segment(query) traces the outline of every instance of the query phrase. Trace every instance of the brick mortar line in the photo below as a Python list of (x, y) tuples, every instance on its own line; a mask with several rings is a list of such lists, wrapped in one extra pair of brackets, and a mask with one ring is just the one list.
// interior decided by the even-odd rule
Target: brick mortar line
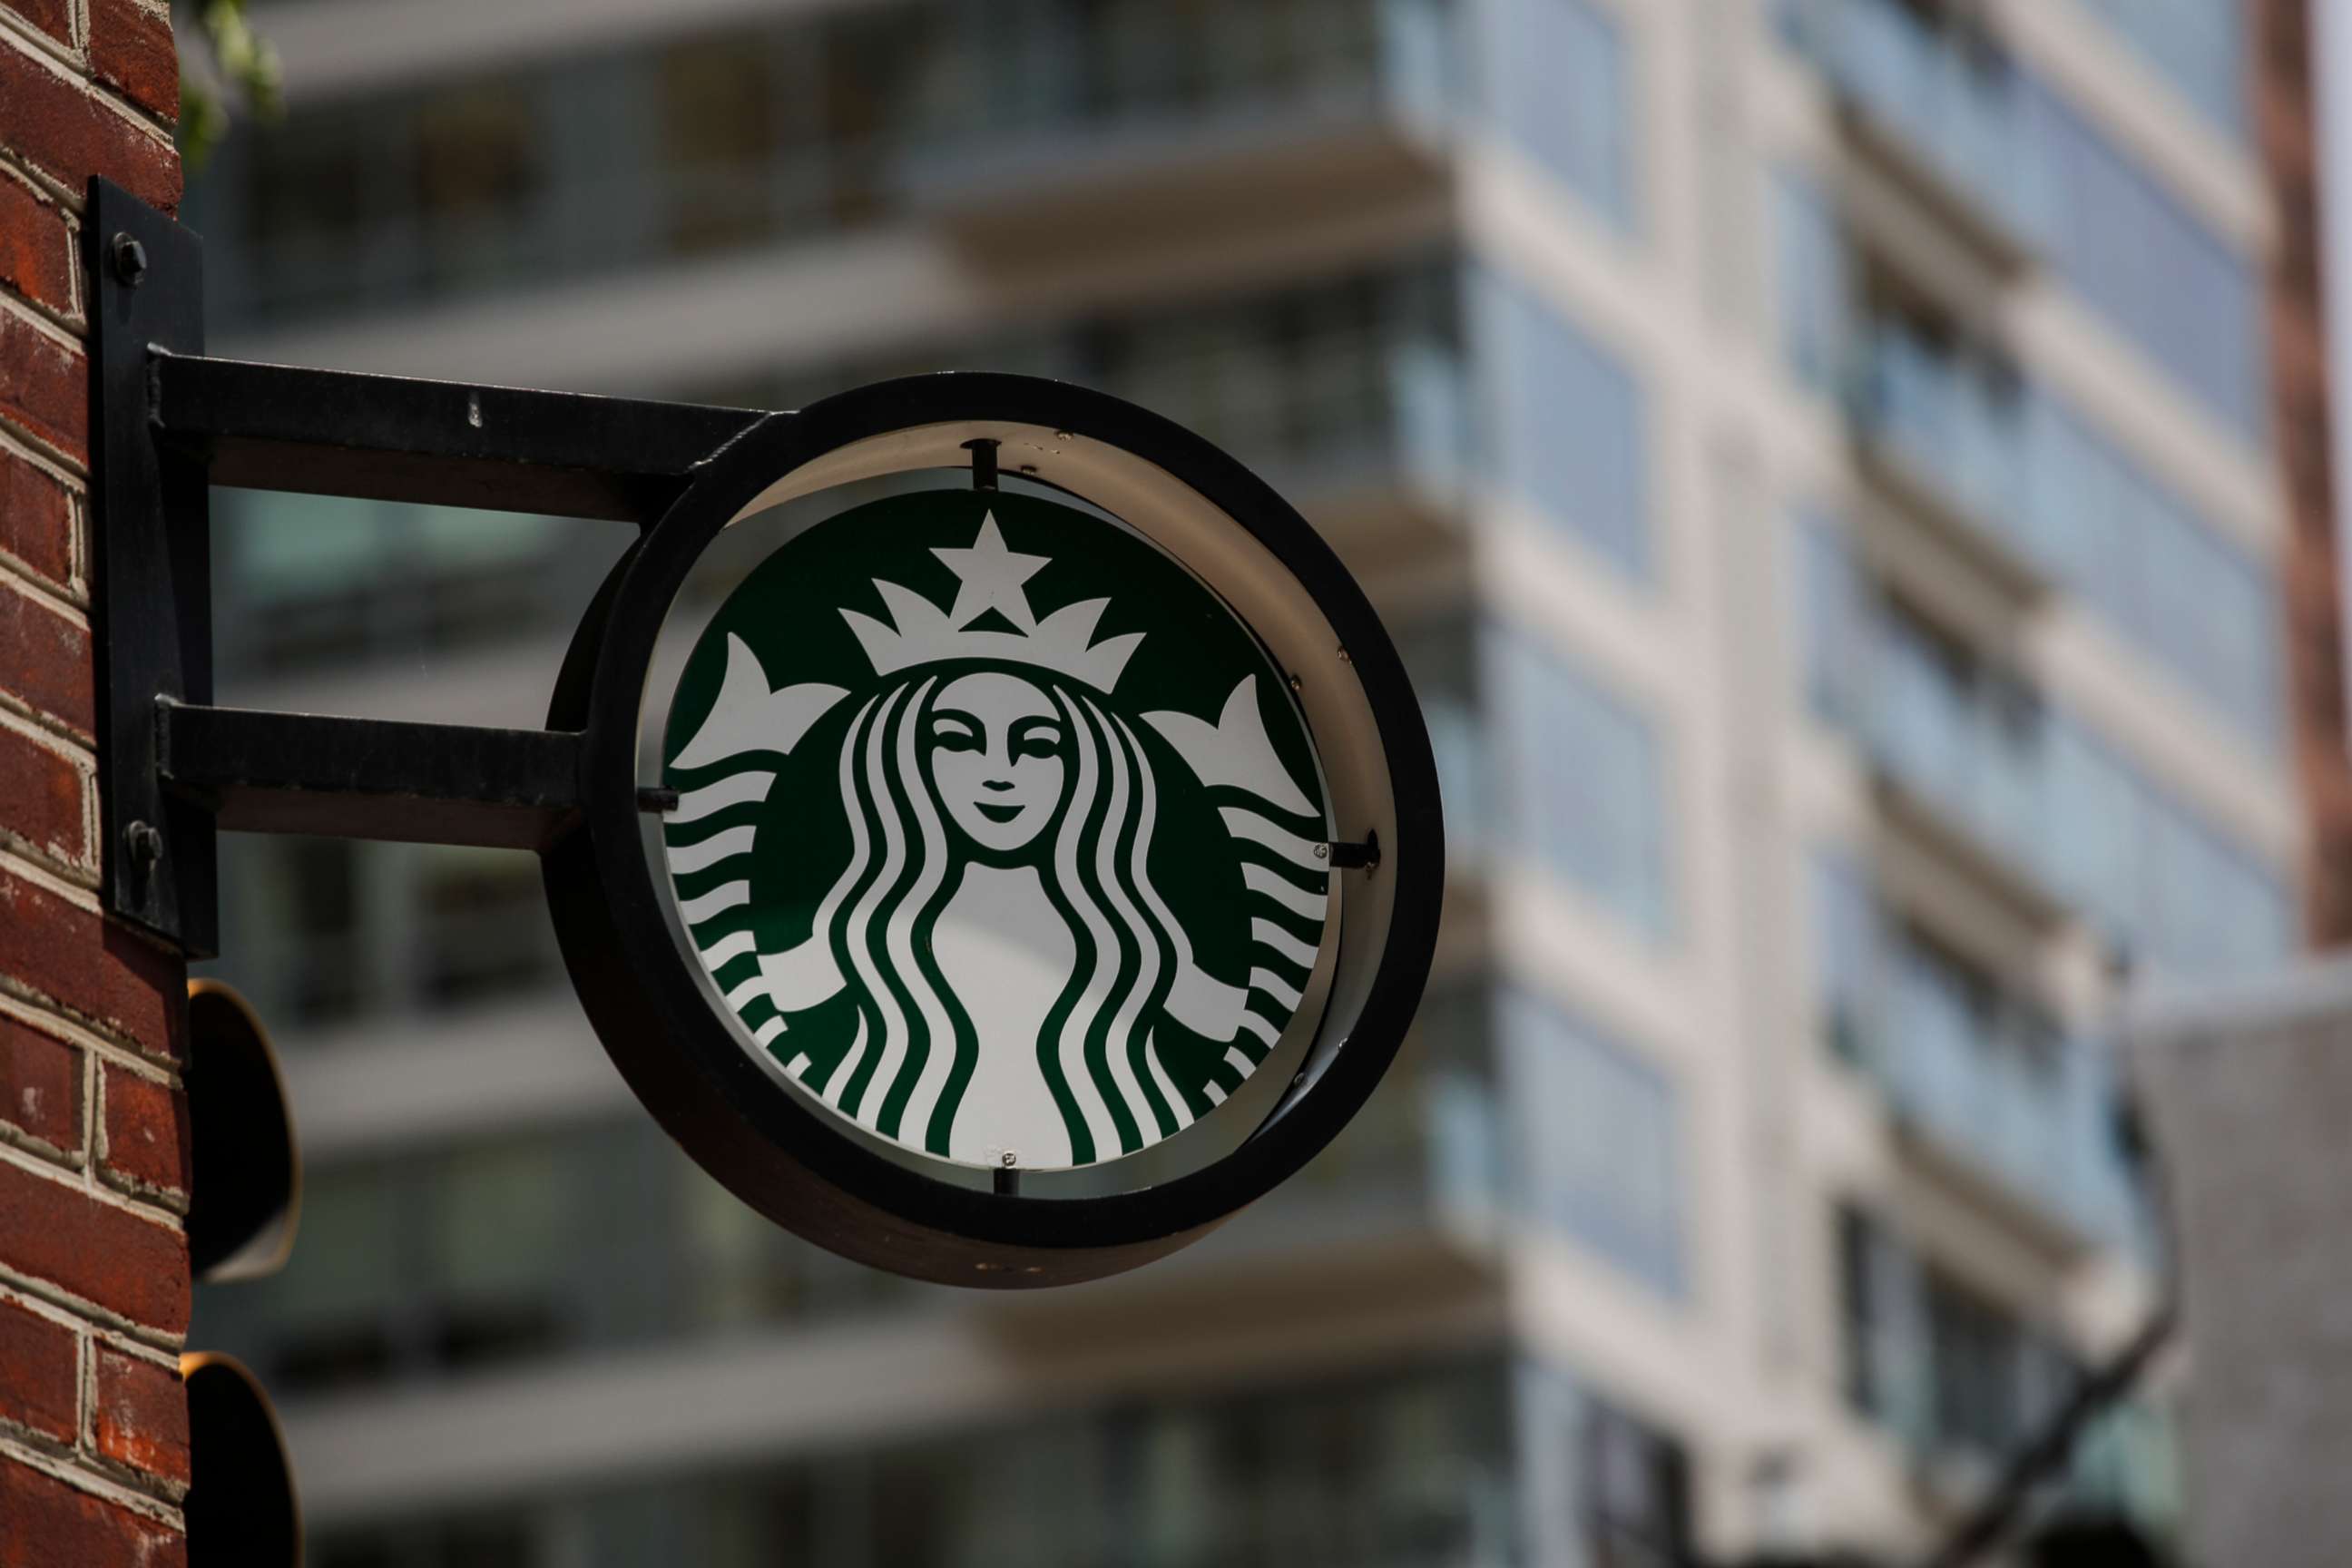
[(104, 1325), (86, 1324), (84, 1328), (89, 1331), (95, 1342), (102, 1342), (106, 1347), (130, 1358), (144, 1362), (178, 1373), (181, 1357), (176, 1352), (132, 1340)]
[[(57, 202), (79, 220), (84, 216), (86, 203), (83, 195), (25, 160), (11, 147), (0, 144), (0, 166), (28, 180), (40, 192)], [(7, 15), (6, 11), (0, 11), (0, 16)]]
[[(103, 917), (104, 911), (94, 890), (65, 882), (45, 868), (10, 850), (0, 849), (0, 870), (21, 875), (43, 889), (67, 900), (86, 912)], [(29, 988), (34, 983), (27, 978), (19, 981)]]
[(69, 1169), (78, 1170), (85, 1153), (80, 1149), (62, 1150), (32, 1133), (5, 1123), (0, 1123), (0, 1143), (14, 1147), (37, 1158), (49, 1160)]
[[(53, 874), (75, 885), (87, 887), (92, 892), (98, 891), (102, 879), (96, 868), (73, 866), (23, 834), (13, 829), (0, 826), (0, 853), (26, 864), (45, 866)], [(92, 787), (85, 786), (85, 798), (94, 793)]]
[(58, 345), (87, 360), (88, 354), (87, 331), (77, 332), (47, 312), (12, 290), (0, 289), (0, 310), (15, 315), (48, 337)]
[(62, 311), (32, 299), (22, 291), (13, 289), (0, 289), (0, 299), (13, 303), (37, 320), (47, 321), (73, 335), (78, 342), (87, 342), (86, 327), (86, 318), (79, 313), (79, 302), (74, 311)]
[(185, 1337), (138, 1324), (121, 1314), (78, 1296), (63, 1288), (0, 1261), (0, 1287), (12, 1287), (17, 1292), (40, 1297), (81, 1319), (88, 1328), (106, 1327), (116, 1332), (151, 1342), (162, 1349), (175, 1350), (184, 1345)]
[(65, 81), (79, 89), (89, 100), (102, 104), (121, 120), (155, 138), (177, 158), (176, 141), (170, 127), (97, 79), (87, 58), (70, 58), (58, 55), (55, 42), (5, 6), (0, 6), (0, 19), (12, 25), (0, 27), (0, 46), (12, 36), (23, 43), (37, 45), (20, 51), (47, 66)]
[(15, 290), (15, 297), (70, 328), (79, 326), (84, 330), (76, 334), (86, 336), (87, 321), (81, 242), (81, 221), (79, 216), (58, 205), (30, 175), (7, 163), (0, 162), (0, 183), (9, 183), (22, 187), (38, 205), (56, 207), (66, 241), (68, 259), (68, 289), (70, 308), (62, 311), (36, 300), (22, 290)]
[(86, 1162), (81, 1171), (70, 1172), (54, 1163), (39, 1160), (8, 1143), (0, 1142), (0, 1165), (7, 1165), (57, 1184), (77, 1189), (108, 1206), (172, 1229), (184, 1229), (183, 1215), (100, 1182), (94, 1163)]
[(59, 735), (47, 726), (6, 707), (0, 707), (0, 729), (17, 735), (34, 743), (56, 757), (94, 775), (97, 760), (94, 747), (77, 740)]
[(95, 1331), (99, 1326), (91, 1321), (76, 1315), (68, 1309), (11, 1287), (4, 1280), (0, 1280), (0, 1302), (15, 1307), (52, 1324), (84, 1335)]
[[(39, 574), (22, 574), (0, 564), (0, 582), (15, 586), (24, 596), (37, 598), (85, 632), (93, 631), (87, 606), (78, 604), (56, 592)], [(0, 563), (5, 563), (8, 559), (5, 552), (0, 552)]]
[(76, 1032), (74, 1042), (111, 1060), (121, 1059), (127, 1065), (144, 1065), (176, 1075), (180, 1064), (167, 1054), (148, 1049), (113, 1037), (90, 1021), (65, 1014), (59, 1002), (34, 989), (30, 983), (0, 971), (0, 1013), (14, 1013), (30, 1026), (68, 1025)]
[(89, 1025), (55, 1012), (34, 997), (16, 995), (0, 988), (0, 1016), (12, 1016), (26, 1026), (49, 1034), (95, 1058), (174, 1089), (180, 1086), (180, 1077), (174, 1063), (96, 1032)]
[[(26, 444), (26, 438), (15, 435), (4, 425), (0, 425), (0, 449), (40, 469), (69, 491), (75, 500), (87, 502), (89, 479), (87, 471)], [(5, 148), (0, 148), (0, 169), (5, 169)]]
[(4, 686), (0, 686), (0, 708), (52, 732), (68, 743), (95, 751), (84, 731), (77, 730), (67, 721), (34, 705)]
[(35, 47), (33, 51), (45, 54), (60, 63), (79, 69), (85, 63), (79, 52), (87, 47), (87, 27), (81, 25), (83, 7), (79, 2), (72, 6), (68, 30), (77, 35), (77, 43), (61, 44), (8, 6), (0, 5), (0, 34), (12, 33)]
[[(0, 416), (0, 431), (13, 434), (16, 439), (32, 445), (35, 449), (43, 453), (52, 461), (67, 465), (76, 473), (87, 473), (80, 463), (61, 448), (52, 446), (25, 427)], [(0, 295), (0, 302), (5, 302), (5, 295)]]
[(94, 1451), (97, 1402), (96, 1392), (96, 1349), (91, 1336), (86, 1332), (78, 1342), (78, 1369), (80, 1377), (79, 1405), (77, 1425), (77, 1448)]
[(29, 563), (4, 548), (0, 548), (0, 576), (22, 580), (42, 587), (49, 597), (59, 600), (86, 614), (88, 610), (87, 595), (44, 575)]
[(87, 1464), (67, 1461), (8, 1436), (0, 1435), (0, 1459), (12, 1460), (93, 1497), (184, 1534), (185, 1519), (180, 1508), (154, 1495), (131, 1487)]

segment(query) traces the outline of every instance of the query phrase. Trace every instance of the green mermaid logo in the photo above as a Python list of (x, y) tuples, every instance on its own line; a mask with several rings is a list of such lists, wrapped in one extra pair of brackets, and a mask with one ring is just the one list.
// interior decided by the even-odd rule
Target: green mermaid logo
[(811, 527), (751, 573), (721, 607), (688, 658), (665, 736), (666, 780), (681, 793), (662, 830), (679, 913), (705, 968), (766, 1065), (846, 1118), (904, 1146), (961, 1163), (1053, 1170), (1117, 1159), (1170, 1137), (1214, 1108), (1266, 1058), (1308, 988), (1328, 919), (1328, 809), (1309, 739), (1281, 672), (1222, 601), (1181, 567), (1123, 527), (1032, 497), (944, 490), (875, 502)]

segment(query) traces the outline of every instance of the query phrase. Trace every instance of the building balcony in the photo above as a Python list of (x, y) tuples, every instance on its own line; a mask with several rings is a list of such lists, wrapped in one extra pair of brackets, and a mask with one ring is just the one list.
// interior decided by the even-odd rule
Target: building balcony
[(1959, 1184), (2054, 1252), (2070, 1256), (2102, 1246), (2137, 1251), (2142, 1237), (2131, 1178), (2116, 1139), (2116, 1087), (2097, 1047), (2014, 1014), (1987, 1017), (1974, 1014), (1953, 994), (1914, 973), (1899, 977), (1886, 998), (1886, 1026), (1871, 1065), (1903, 1141), (1923, 1165)]
[(2022, 595), (2039, 595), (2051, 586), (2032, 534), (2028, 506), (2030, 476), (2022, 401), (2015, 377), (1979, 359), (1936, 343), (1906, 321), (1884, 318), (1863, 324), (1854, 337), (1856, 367), (1849, 381), (1846, 398), (1863, 474), (1888, 501)]
[(936, 219), (984, 258), (1011, 260), (1074, 245), (1113, 250), (1243, 219), (1255, 230), (1438, 191), (1445, 182), (1442, 142), (1455, 106), (1458, 77), (1452, 0), (1223, 0), (1181, 10), (1135, 3), (1080, 10), (1014, 9), (1003, 16), (957, 17), (958, 44), (943, 51), (928, 93), (926, 128), (898, 163), (898, 183), (910, 211)]
[(2006, 270), (2021, 266), (2030, 255), (2030, 212), (2019, 173), (2025, 146), (2017, 77), (1996, 44), (1957, 25), (1937, 26), (1903, 0), (1781, 0), (1778, 17), (1783, 35), (1822, 72), (1834, 95), (1841, 121), (1862, 163), (1922, 201), (1985, 257)]
[(1024, 5), (979, 11), (928, 0), (761, 19), (622, 50), (541, 57), (492, 81), (404, 83), (366, 99), (299, 105), (283, 125), (243, 128), (192, 193), (189, 217), (215, 254), (212, 318), (223, 329), (382, 312), (785, 247), (887, 226), (932, 228), (973, 265), (1125, 249), (1146, 258), (1175, 237), (1396, 206), (1443, 186), (1442, 133), (1454, 110), (1457, 73), (1452, 0), (1219, 0), (1190, 6)]

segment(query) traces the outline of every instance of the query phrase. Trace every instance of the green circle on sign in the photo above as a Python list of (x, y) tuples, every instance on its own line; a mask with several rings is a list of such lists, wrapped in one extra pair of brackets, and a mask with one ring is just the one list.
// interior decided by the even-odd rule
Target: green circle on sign
[(841, 1115), (908, 1149), (964, 1165), (1045, 1169), (1088, 1165), (1138, 1152), (1206, 1116), (1267, 1058), (1307, 990), (1327, 928), (1328, 807), (1313, 746), (1280, 669), (1224, 603), (1181, 565), (1119, 524), (1056, 502), (1013, 494), (947, 489), (876, 500), (814, 525), (777, 550), (728, 596), (688, 655), (664, 735), (665, 782), (680, 794), (662, 829), (671, 886), (691, 946), (764, 1064)]

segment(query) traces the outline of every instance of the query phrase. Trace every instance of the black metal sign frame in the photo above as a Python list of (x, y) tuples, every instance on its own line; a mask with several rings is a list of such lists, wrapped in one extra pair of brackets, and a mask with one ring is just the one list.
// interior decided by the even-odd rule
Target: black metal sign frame
[[(1356, 584), (1318, 534), (1269, 487), (1203, 439), (1118, 399), (1059, 383), (983, 374), (877, 383), (789, 414), (623, 400), (241, 363), (202, 354), (201, 248), (194, 236), (117, 187), (94, 180), (86, 225), (93, 341), (93, 516), (108, 908), (194, 955), (215, 951), (214, 835), (218, 828), (525, 848), (539, 851), (567, 966), (597, 1033), (642, 1101), (702, 1165), (763, 1214), (835, 1251), (918, 1278), (999, 1287), (1061, 1284), (1116, 1272), (1182, 1247), (1297, 1171), (1353, 1117), (1386, 1070), (1417, 1007), (1434, 947), (1444, 885), (1443, 831), (1429, 738), (1395, 649)], [(637, 781), (641, 710), (657, 637), (688, 572), (720, 530), (779, 477), (881, 437), (973, 422), (1031, 426), (1090, 440), (1168, 477), (1246, 533), (1298, 585), (1351, 670), (1381, 756), (1390, 837), (1331, 844), (1331, 867), (1378, 879), (1382, 917), (1359, 943), (1356, 994), (1328, 1052), (1239, 1147), (1190, 1173), (1124, 1193), (1058, 1198), (958, 1185), (887, 1159), (759, 1075), (674, 947), (645, 850), (640, 815), (665, 803)], [(208, 484), (627, 521), (644, 530), (588, 608), (558, 678), (545, 731), (510, 731), (220, 709), (211, 700)], [(971, 442), (974, 482), (993, 485), (993, 445)]]

